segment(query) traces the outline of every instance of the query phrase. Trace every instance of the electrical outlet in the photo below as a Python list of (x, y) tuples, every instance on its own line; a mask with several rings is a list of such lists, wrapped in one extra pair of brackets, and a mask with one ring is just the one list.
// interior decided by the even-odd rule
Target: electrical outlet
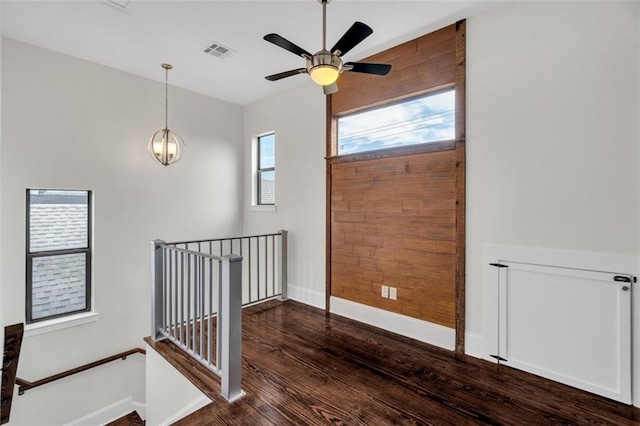
[(381, 296), (384, 298), (388, 298), (389, 296), (389, 287), (384, 285), (382, 285)]
[(393, 300), (397, 300), (397, 288), (393, 287), (390, 287), (389, 290), (389, 298)]

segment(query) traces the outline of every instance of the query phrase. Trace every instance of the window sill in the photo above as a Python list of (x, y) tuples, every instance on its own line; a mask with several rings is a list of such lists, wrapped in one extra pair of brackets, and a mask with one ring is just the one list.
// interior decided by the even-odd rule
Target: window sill
[(80, 325), (97, 321), (99, 314), (96, 312), (87, 312), (68, 316), (25, 325), (24, 337), (31, 337), (55, 331)]
[(249, 211), (262, 212), (276, 212), (277, 210), (277, 206), (275, 205), (253, 205), (249, 207)]

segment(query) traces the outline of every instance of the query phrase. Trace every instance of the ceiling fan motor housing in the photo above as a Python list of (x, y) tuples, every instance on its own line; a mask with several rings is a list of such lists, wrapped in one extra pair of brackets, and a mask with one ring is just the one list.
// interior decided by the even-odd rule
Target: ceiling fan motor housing
[(311, 70), (318, 67), (323, 66), (332, 66), (340, 72), (342, 71), (343, 62), (341, 58), (335, 55), (332, 55), (329, 51), (325, 50), (324, 51), (320, 51), (315, 53), (311, 58), (307, 58), (306, 65), (307, 70), (311, 75)]
[(328, 51), (324, 49), (307, 58), (306, 64), (306, 68), (313, 81), (320, 85), (325, 86), (334, 84), (343, 68), (343, 63), (340, 57), (336, 55), (333, 55)]

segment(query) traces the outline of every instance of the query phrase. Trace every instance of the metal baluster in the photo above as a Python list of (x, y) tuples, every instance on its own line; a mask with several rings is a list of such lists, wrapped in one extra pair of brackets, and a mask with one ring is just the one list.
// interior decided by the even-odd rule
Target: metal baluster
[(179, 295), (178, 286), (179, 282), (178, 277), (178, 252), (174, 250), (174, 282), (175, 292), (173, 312), (174, 312), (173, 319), (173, 331), (174, 339), (178, 339), (178, 330), (177, 326), (178, 320), (178, 299)]
[(265, 259), (265, 278), (264, 282), (265, 292), (265, 298), (269, 297), (268, 296), (268, 237), (266, 236), (264, 237)]
[(260, 300), (260, 246), (260, 238), (256, 236), (256, 275), (257, 295), (257, 299), (255, 300)]
[(191, 303), (191, 255), (187, 254), (187, 298), (187, 313), (186, 317), (187, 321), (186, 326), (186, 346), (189, 350), (191, 341), (190, 337)]
[(200, 354), (201, 358), (204, 358), (204, 342), (205, 330), (204, 326), (205, 308), (205, 292), (204, 277), (205, 259), (204, 257), (200, 257), (200, 306)]
[(166, 302), (167, 304), (167, 263), (166, 254), (167, 248), (166, 246), (162, 248), (162, 263), (163, 267), (162, 274), (162, 299), (163, 303), (162, 310), (162, 330), (163, 334), (166, 333), (167, 315)]
[(180, 343), (183, 344), (185, 335), (184, 322), (184, 300), (185, 296), (184, 289), (184, 279), (185, 281), (184, 272), (184, 264), (185, 266), (184, 254), (182, 251), (180, 254), (181, 261), (180, 262), (181, 273), (180, 274)]
[(196, 354), (197, 344), (197, 323), (198, 311), (197, 313), (198, 305), (198, 292), (197, 290), (198, 266), (196, 257), (192, 255), (194, 257), (193, 262), (193, 288), (193, 314), (192, 337), (192, 349)]
[(199, 264), (197, 255), (192, 255), (193, 257), (193, 319), (193, 329), (192, 338), (193, 336), (192, 349), (197, 356), (198, 329), (198, 312), (199, 304), (198, 300), (199, 296), (198, 282), (199, 274)]
[[(241, 257), (243, 254), (243, 238), (240, 238), (239, 241), (239, 253)], [(243, 262), (243, 268), (246, 263), (248, 266), (248, 262)], [(247, 272), (247, 276), (250, 276), (249, 272), (248, 274)], [(243, 295), (243, 299), (244, 301), (244, 297)], [(243, 282), (242, 284), (244, 284)], [(244, 273), (244, 270), (243, 271)]]
[(173, 309), (172, 311), (173, 301), (173, 284), (174, 286), (173, 277), (173, 259), (172, 252), (167, 248), (167, 256), (169, 261), (168, 274), (168, 316), (167, 314), (168, 320), (168, 333), (171, 338), (173, 336), (172, 332), (173, 322), (172, 317)]
[(220, 249), (220, 255), (222, 258), (223, 254), (223, 241), (221, 240), (219, 241), (220, 245), (219, 243)]
[(216, 281), (217, 285), (217, 312), (216, 347), (216, 368), (219, 372), (221, 368), (222, 350), (222, 329), (224, 325), (224, 319), (226, 314), (223, 312), (222, 299), (222, 261), (217, 259), (218, 269), (218, 277)]
[(251, 280), (252, 276), (251, 265), (252, 265), (251, 252), (251, 238), (248, 238), (248, 270), (248, 303), (252, 303), (252, 284)]
[(175, 285), (174, 304), (174, 338), (178, 341), (179, 331), (178, 325), (179, 323), (178, 315), (179, 309), (179, 300), (180, 294), (179, 285), (180, 281), (179, 272), (179, 256), (177, 251), (174, 251), (174, 281)]
[(212, 328), (213, 304), (213, 259), (209, 258), (209, 308), (207, 342), (208, 340), (208, 365), (211, 366), (212, 362), (212, 336), (213, 336), (211, 328)]
[(275, 235), (271, 235), (272, 247), (271, 252), (272, 264), (272, 280), (272, 296), (276, 295), (275, 280)]

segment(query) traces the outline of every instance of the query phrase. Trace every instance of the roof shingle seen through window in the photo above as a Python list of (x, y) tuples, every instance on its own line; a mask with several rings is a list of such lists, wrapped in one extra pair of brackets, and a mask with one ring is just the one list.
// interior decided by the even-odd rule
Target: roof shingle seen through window
[(87, 248), (88, 239), (87, 235), (88, 209), (86, 204), (32, 204), (30, 208), (30, 251), (34, 252), (75, 248)]
[[(85, 253), (67, 254), (32, 257), (32, 279), (31, 286), (32, 320), (86, 309), (86, 284), (87, 258)], [(30, 205), (30, 253), (88, 247), (88, 199), (85, 191), (83, 196), (65, 194), (45, 195), (34, 195), (31, 190)]]

